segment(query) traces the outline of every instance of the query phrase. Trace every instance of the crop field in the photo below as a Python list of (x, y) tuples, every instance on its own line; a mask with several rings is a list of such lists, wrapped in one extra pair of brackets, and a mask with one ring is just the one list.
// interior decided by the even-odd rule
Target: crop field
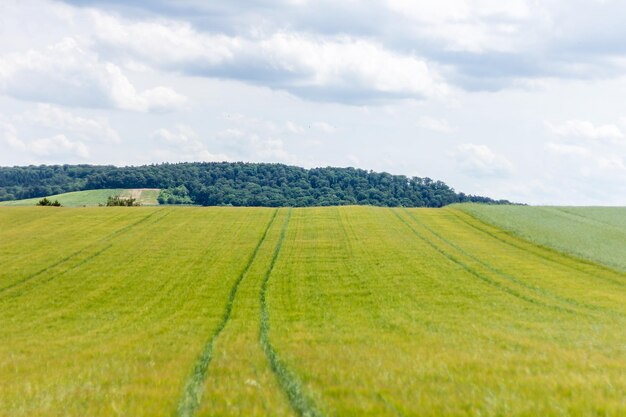
[[(47, 198), (53, 200), (58, 200), (63, 206), (70, 207), (97, 206), (100, 204), (105, 204), (109, 196), (119, 196), (125, 198), (133, 197), (142, 205), (158, 205), (157, 197), (159, 193), (159, 189), (100, 189), (98, 190), (92, 190), (72, 192), (48, 196)], [(0, 202), (0, 206), (32, 206), (37, 204), (42, 198), (35, 198)]]
[(157, 199), (160, 193), (160, 189), (125, 189), (120, 192), (119, 196), (122, 198), (132, 198), (136, 199), (139, 204), (144, 205), (159, 205)]
[(557, 207), (541, 206), (535, 207), (465, 204), (456, 206), (483, 221), (509, 231), (523, 239), (605, 265), (626, 272), (626, 207)]
[(626, 273), (543, 247), (484, 222), (460, 208), (430, 209), (390, 209), (369, 207), (283, 208), (122, 207), (82, 208), (1, 207), (0, 220), (0, 416), (612, 416), (626, 416)]

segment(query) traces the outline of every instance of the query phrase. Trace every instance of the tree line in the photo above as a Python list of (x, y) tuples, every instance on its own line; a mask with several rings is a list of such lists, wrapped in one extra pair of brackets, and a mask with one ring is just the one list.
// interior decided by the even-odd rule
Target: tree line
[(360, 205), (420, 207), (439, 207), (454, 203), (467, 202), (478, 202), (494, 204), (510, 203), (508, 201), (458, 193), (443, 182), (425, 178), (382, 173), (353, 168), (336, 168), (332, 167), (308, 169), (280, 164), (232, 162), (213, 162), (209, 163), (171, 163), (126, 167), (83, 165), (68, 165), (9, 167), (0, 167), (0, 201), (40, 197), (74, 191), (113, 188), (160, 188), (159, 201), (164, 204), (184, 204), (248, 206), (291, 206)]

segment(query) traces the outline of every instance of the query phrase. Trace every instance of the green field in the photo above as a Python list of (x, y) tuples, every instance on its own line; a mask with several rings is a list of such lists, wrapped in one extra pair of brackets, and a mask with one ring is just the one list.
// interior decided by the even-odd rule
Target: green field
[[(106, 203), (109, 196), (119, 196), (125, 198), (133, 197), (142, 205), (159, 205), (157, 198), (160, 190), (156, 189), (101, 189), (97, 190), (92, 190), (72, 192), (48, 196), (47, 198), (53, 200), (58, 200), (63, 206), (70, 207), (96, 206)], [(0, 206), (31, 206), (36, 205), (41, 198), (26, 199), (0, 202)]]
[(391, 209), (368, 207), (340, 207), (293, 209), (170, 207), (52, 208), (0, 208), (0, 416), (576, 416), (626, 416), (626, 274), (538, 246), (472, 217), (463, 209)]
[(609, 266), (626, 272), (626, 207), (555, 207), (541, 206), (535, 207), (464, 204), (456, 206), (477, 218), (511, 232), (515, 235), (538, 244)]

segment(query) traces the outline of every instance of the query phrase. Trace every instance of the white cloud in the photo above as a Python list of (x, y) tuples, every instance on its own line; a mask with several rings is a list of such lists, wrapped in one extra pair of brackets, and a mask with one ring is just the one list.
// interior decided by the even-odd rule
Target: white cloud
[(142, 92), (137, 92), (135, 88), (130, 82), (122, 73), (119, 67), (111, 63), (106, 63), (105, 68), (109, 76), (108, 89), (110, 97), (115, 105), (121, 109), (138, 111), (165, 112), (176, 110), (186, 103), (187, 99), (183, 96), (170, 88), (161, 86), (146, 90)]
[(320, 132), (327, 134), (335, 133), (337, 129), (333, 126), (327, 123), (323, 122), (317, 122), (302, 124), (297, 123), (292, 121), (287, 121), (285, 125), (284, 129), (275, 128), (274, 124), (270, 124), (272, 131), (276, 133), (284, 133), (300, 134), (298, 135), (304, 134), (309, 130), (313, 129)]
[(93, 25), (95, 38), (110, 47), (117, 48), (133, 55), (143, 57), (142, 61), (146, 61), (167, 66), (178, 66), (182, 64), (206, 66), (221, 64), (232, 59), (234, 55), (242, 47), (240, 38), (223, 35), (214, 35), (198, 32), (188, 22), (165, 19), (146, 21), (138, 21), (123, 19), (107, 13), (91, 10), (88, 16)]
[(347, 156), (346, 154), (346, 159), (352, 166), (357, 167), (361, 164), (361, 162), (359, 158), (353, 154), (348, 154)]
[(303, 161), (288, 151), (283, 140), (280, 136), (285, 133), (301, 133), (306, 129), (302, 126), (289, 121), (285, 124), (254, 117), (250, 117), (240, 114), (223, 114), (222, 119), (236, 126), (219, 131), (216, 136), (220, 144), (228, 149), (229, 154), (235, 155), (246, 160), (260, 162), (278, 162), (294, 164), (304, 163)]
[(410, 0), (387, 0), (387, 3), (392, 10), (409, 15), (416, 20), (423, 22), (434, 22), (455, 21), (474, 20), (480, 17), (496, 17), (512, 19), (522, 19), (528, 17), (530, 13), (528, 2), (525, 0), (509, 0), (504, 2), (499, 0), (423, 0), (419, 2), (415, 2)]
[(449, 123), (444, 119), (439, 119), (431, 117), (425, 116), (418, 119), (416, 125), (421, 128), (441, 133), (451, 133), (455, 131), (455, 129), (449, 125)]
[(626, 180), (626, 166), (624, 162), (624, 156), (623, 145), (626, 145), (626, 137), (620, 128), (615, 124), (595, 125), (590, 121), (570, 120), (559, 125), (546, 124), (550, 132), (562, 138), (573, 140), (573, 143), (558, 143), (550, 142), (546, 143), (546, 148), (559, 156), (567, 155), (577, 157), (576, 165), (567, 164), (567, 159), (556, 161), (564, 172), (574, 170), (575, 174), (568, 175), (580, 175), (588, 181), (600, 181), (608, 183)]
[[(605, 193), (606, 201), (620, 201), (619, 192), (626, 180), (626, 166), (623, 149), (616, 144), (614, 130), (610, 129), (593, 128), (586, 123), (577, 129), (562, 129), (568, 138), (575, 138), (578, 142), (572, 143), (550, 142), (546, 143), (546, 148), (557, 157), (550, 159), (550, 166), (561, 177), (560, 181), (574, 184), (582, 190), (599, 198)], [(619, 194), (614, 196), (615, 191)], [(568, 156), (576, 159), (567, 158)]]
[(140, 111), (166, 111), (178, 108), (185, 102), (185, 98), (168, 87), (157, 87), (139, 93), (118, 66), (110, 62), (103, 62), (96, 53), (92, 51), (87, 43), (68, 37), (62, 41), (42, 49), (36, 49), (0, 56), (0, 92), (24, 100), (55, 103), (84, 107), (114, 107), (127, 110)]
[(2, 134), (2, 139), (13, 148), (22, 151), (26, 150), (26, 146), (22, 141), (18, 139), (17, 130), (14, 125), (4, 122), (0, 121), (0, 131)]
[(608, 155), (597, 158), (597, 164), (600, 169), (608, 170), (619, 171), (623, 174), (626, 174), (626, 163), (624, 158), (618, 155)]
[(246, 127), (251, 128), (256, 128), (277, 131), (278, 129), (274, 122), (255, 117), (251, 117), (240, 113), (222, 113), (221, 117), (224, 121)]
[(590, 151), (588, 149), (581, 146), (563, 144), (559, 143), (549, 142), (545, 145), (547, 149), (555, 153), (565, 155), (586, 156), (590, 155)]
[[(473, 51), (513, 49), (512, 38), (519, 39), (525, 34), (521, 29), (523, 24), (528, 27), (528, 21), (541, 15), (546, 8), (543, 4), (524, 0), (422, 0), (418, 1), (404, 0), (371, 0), (366, 2), (317, 0), (318, 1), (301, 1), (296, 8), (291, 2), (276, 1), (270, 2), (196, 2), (186, 1), (179, 5), (169, 5), (170, 9), (178, 7), (178, 15), (199, 16), (214, 30), (218, 27), (238, 28), (240, 32), (268, 32), (276, 28), (301, 27), (303, 32), (316, 33), (368, 34), (390, 37), (396, 41), (413, 43), (417, 40), (427, 39), (437, 42), (447, 49)], [(102, 22), (100, 27), (119, 38), (123, 37), (116, 22)], [(153, 42), (174, 42), (171, 37), (157, 33)], [(196, 53), (198, 48), (185, 42), (177, 42), (180, 48)], [(139, 6), (159, 11), (150, 1)], [(178, 32), (186, 32), (188, 28), (181, 26)]]
[(71, 158), (76, 157), (83, 159), (87, 158), (91, 155), (88, 146), (80, 141), (72, 140), (62, 134), (55, 135), (47, 138), (41, 138), (27, 141), (19, 138), (17, 134), (17, 130), (13, 125), (2, 122), (0, 126), (2, 130), (4, 140), (10, 147), (16, 151), (35, 156), (48, 158), (53, 157)]
[(436, 69), (424, 59), (411, 54), (402, 54), (386, 49), (382, 44), (368, 40), (342, 36), (319, 36), (290, 32), (281, 32), (253, 37), (217, 35), (198, 32), (187, 23), (166, 20), (147, 22), (126, 21), (100, 12), (94, 12), (90, 15), (94, 22), (95, 36), (101, 44), (161, 68), (194, 74), (219, 77), (225, 75), (229, 77), (286, 90), (294, 94), (319, 99), (331, 99), (345, 101), (390, 97), (442, 97), (449, 93), (449, 88)]
[(176, 145), (187, 145), (185, 144), (201, 145), (197, 138), (198, 138), (197, 134), (191, 127), (183, 125), (177, 125), (175, 130), (170, 130), (165, 128), (161, 128), (156, 130), (153, 135), (154, 137), (163, 141), (169, 144)]
[(579, 120), (570, 120), (558, 125), (547, 123), (548, 129), (554, 134), (562, 137), (590, 139), (593, 140), (609, 140), (617, 142), (622, 142), (625, 137), (623, 133), (618, 126), (612, 124), (600, 125), (596, 126), (592, 122)]
[(460, 145), (456, 148), (455, 156), (459, 167), (464, 172), (472, 176), (481, 177), (493, 177), (507, 176), (513, 172), (513, 165), (504, 156), (496, 154), (487, 146), (468, 143)]
[(364, 95), (375, 94), (403, 97), (442, 97), (448, 93), (447, 85), (425, 60), (411, 55), (401, 55), (385, 49), (382, 45), (369, 41), (344, 37), (340, 38), (318, 38), (290, 33), (279, 33), (258, 43), (263, 53), (262, 59), (273, 68), (278, 69), (294, 78), (288, 86), (291, 91), (305, 91), (310, 88), (330, 88), (343, 90), (348, 94)]
[(153, 138), (167, 146), (167, 149), (160, 148), (156, 150), (155, 156), (165, 161), (169, 161), (173, 160), (180, 161), (222, 161), (231, 160), (225, 154), (216, 154), (210, 151), (205, 143), (201, 141), (196, 133), (191, 127), (184, 125), (178, 125), (173, 129), (159, 128), (153, 134)]
[[(24, 42), (13, 35), (19, 27), (15, 22), (20, 18), (41, 26), (46, 36), (29, 34), (40, 44), (45, 39), (56, 39), (64, 28), (74, 36), (94, 40), (109, 59), (123, 67), (121, 62), (191, 74), (243, 80), (313, 98), (331, 101), (358, 101), (359, 96), (352, 89), (331, 91), (329, 87), (315, 84), (304, 90), (291, 82), (311, 81), (311, 73), (289, 73), (290, 69), (297, 70), (301, 59), (289, 51), (286, 56), (278, 44), (281, 36), (300, 38), (320, 46), (326, 55), (346, 38), (360, 50), (359, 41), (376, 46), (391, 55), (412, 58), (427, 64), (430, 74), (440, 76), (433, 84), (455, 83), (467, 89), (491, 89), (516, 88), (533, 80), (564, 75), (584, 78), (621, 77), (624, 69), (624, 49), (619, 46), (626, 33), (620, 24), (626, 8), (622, 2), (581, 0), (540, 2), (531, 0), (374, 0), (365, 2), (324, 0), (299, 2), (295, 7), (292, 1), (208, 2), (189, 0), (182, 2), (134, 2), (131, 8), (121, 2), (66, 0), (70, 4), (92, 4), (98, 8), (73, 7), (57, 2), (31, 0), (5, 6), (7, 32), (0, 31), (0, 46)], [(387, 97), (399, 94), (397, 90), (366, 89), (364, 82), (361, 87), (365, 93)], [(407, 89), (412, 96), (429, 97), (429, 89), (422, 86), (418, 93)], [(363, 62), (376, 62), (377, 57), (368, 51)], [(392, 74), (399, 65), (379, 67)], [(362, 71), (352, 69), (357, 81)], [(597, 27), (612, 27), (611, 31), (600, 31)], [(323, 73), (323, 61), (315, 70)], [(369, 81), (374, 76), (370, 73), (363, 76)], [(136, 12), (146, 8), (148, 13)]]
[(61, 156), (74, 155), (83, 158), (89, 157), (90, 153), (87, 145), (79, 141), (75, 141), (71, 140), (64, 135), (60, 134), (50, 138), (36, 139), (27, 144), (27, 147), (35, 154), (41, 156)]
[(245, 132), (239, 129), (233, 128), (230, 128), (219, 131), (217, 134), (218, 137), (223, 138), (233, 137), (237, 138), (245, 136)]
[(275, 137), (262, 137), (256, 134), (250, 134), (246, 139), (245, 145), (249, 147), (252, 154), (252, 158), (257, 161), (272, 161), (288, 163), (298, 163), (298, 158), (291, 154), (285, 149), (283, 140)]
[(305, 132), (305, 128), (302, 126), (295, 123), (289, 120), (286, 124), (286, 130), (291, 133), (298, 134), (300, 134)]
[(329, 134), (335, 133), (338, 129), (334, 126), (325, 122), (314, 122), (313, 125), (315, 128), (324, 133)]
[(65, 133), (70, 132), (75, 136), (86, 141), (99, 141), (117, 143), (121, 141), (119, 133), (112, 127), (106, 119), (96, 119), (81, 117), (73, 114), (66, 110), (59, 107), (47, 104), (39, 104), (36, 108), (31, 111), (25, 112), (14, 117), (14, 120), (33, 126), (37, 126), (45, 128), (64, 132)]
[(477, 53), (489, 51), (513, 51), (518, 47), (523, 28), (522, 24), (532, 16), (527, 0), (423, 0), (418, 2), (409, 0), (387, 0), (387, 4), (390, 10), (396, 13), (396, 18), (406, 19), (413, 23), (411, 30), (413, 36), (442, 42), (445, 49), (455, 51), (463, 51)]

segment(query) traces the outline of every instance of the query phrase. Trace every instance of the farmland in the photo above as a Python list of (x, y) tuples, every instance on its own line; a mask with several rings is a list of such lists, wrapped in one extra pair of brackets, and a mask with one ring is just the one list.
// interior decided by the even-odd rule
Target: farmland
[(541, 206), (535, 207), (464, 204), (457, 207), (484, 221), (506, 230), (526, 240), (621, 270), (626, 272), (626, 207), (557, 207)]
[[(425, 209), (394, 209), (369, 207), (285, 208), (205, 208), (195, 207), (79, 208), (1, 207), (0, 220), (0, 415), (5, 416), (173, 416), (235, 415), (240, 416), (383, 416), (560, 416), (564, 415), (615, 416), (626, 415), (626, 273), (548, 249), (476, 218), (463, 208)], [(605, 212), (602, 218), (624, 233), (625, 226)]]
[[(58, 200), (63, 206), (70, 207), (98, 206), (107, 202), (107, 198), (111, 196), (118, 196), (126, 199), (131, 197), (136, 199), (142, 205), (158, 205), (157, 197), (159, 193), (159, 189), (97, 189), (99, 190), (76, 191), (48, 196), (47, 198), (51, 200)], [(6, 201), (0, 202), (0, 206), (31, 206), (36, 205), (42, 198), (32, 198), (28, 199)]]

